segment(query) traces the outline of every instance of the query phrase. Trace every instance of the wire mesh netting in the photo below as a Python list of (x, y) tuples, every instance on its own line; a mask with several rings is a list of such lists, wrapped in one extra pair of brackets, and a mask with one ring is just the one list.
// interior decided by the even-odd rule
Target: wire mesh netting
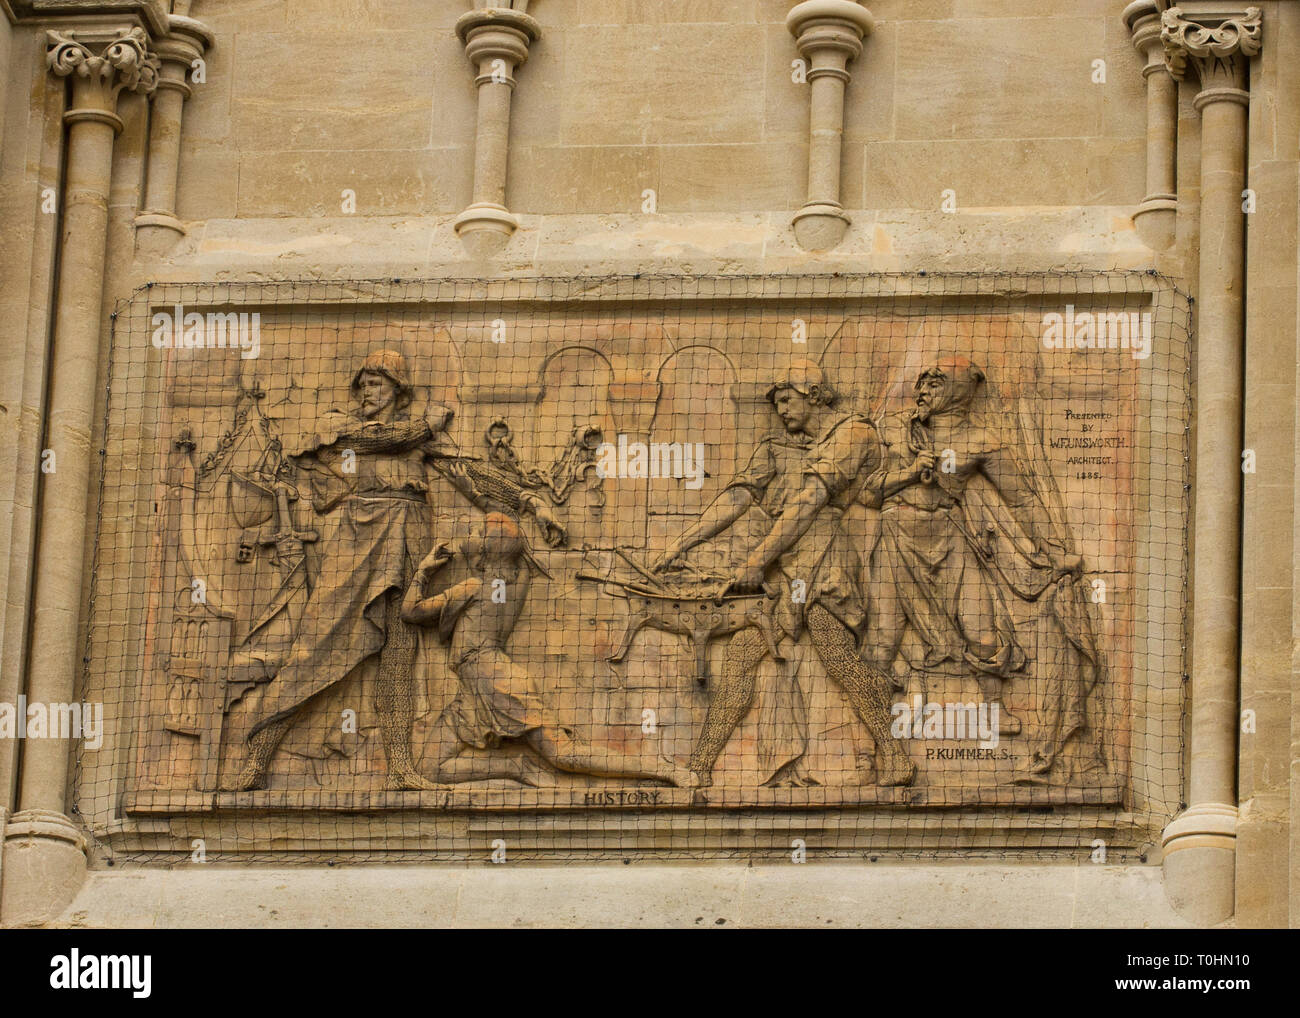
[(1066, 859), (1108, 844), (1115, 859), (1136, 857), (1178, 807), (1182, 787), (1190, 302), (1162, 276), (1120, 273), (572, 278), (152, 285), (142, 288), (115, 316), (83, 701), (103, 706), (103, 738), (80, 743), (74, 800), (100, 858), (116, 862), (454, 860), (1034, 854)]

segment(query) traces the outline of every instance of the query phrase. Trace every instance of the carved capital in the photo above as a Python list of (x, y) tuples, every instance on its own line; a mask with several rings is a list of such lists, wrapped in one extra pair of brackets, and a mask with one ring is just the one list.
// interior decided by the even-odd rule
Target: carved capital
[(157, 41), (155, 49), (161, 64), (161, 73), (157, 82), (157, 89), (173, 89), (188, 98), (192, 91), (186, 79), (196, 60), (201, 59), (212, 44), (214, 36), (211, 30), (195, 19), (172, 14), (169, 19), (169, 30), (167, 36)]
[(116, 113), (117, 94), (124, 89), (145, 94), (153, 93), (159, 78), (160, 60), (150, 47), (148, 34), (138, 26), (105, 36), (87, 33), (91, 38), (82, 40), (78, 31), (59, 32), (47, 30), (47, 66), (58, 77), (72, 77), (74, 83), (73, 104), (63, 117), (68, 124), (84, 121), (103, 122), (119, 132), (123, 125)]
[[(519, 9), (497, 8), (489, 7), (468, 12), (456, 21), (456, 32), (464, 45), (467, 57), (480, 70), (475, 83), (481, 85), (488, 82), (514, 85), (513, 71), (526, 61), (530, 44), (540, 36), (540, 26), (536, 20)], [(494, 66), (495, 61), (501, 61), (500, 65)]]
[[(1175, 78), (1184, 79), (1189, 63), (1194, 67), (1202, 87), (1242, 91), (1246, 88), (1248, 60), (1260, 52), (1262, 29), (1261, 9), (1255, 6), (1233, 14), (1185, 14), (1181, 7), (1173, 6), (1164, 11), (1161, 20), (1161, 36), (1167, 68)], [(1242, 98), (1225, 94), (1224, 98)]]
[(1135, 0), (1124, 9), (1122, 17), (1131, 35), (1134, 47), (1147, 61), (1143, 71), (1144, 78), (1158, 71), (1166, 72), (1162, 42), (1161, 14), (1154, 0)]
[(874, 28), (874, 20), (870, 12), (854, 0), (805, 0), (793, 8), (787, 17), (786, 26), (795, 38), (800, 54), (809, 61), (808, 79), (830, 75), (848, 79), (847, 64), (861, 54), (863, 46), (862, 40)]

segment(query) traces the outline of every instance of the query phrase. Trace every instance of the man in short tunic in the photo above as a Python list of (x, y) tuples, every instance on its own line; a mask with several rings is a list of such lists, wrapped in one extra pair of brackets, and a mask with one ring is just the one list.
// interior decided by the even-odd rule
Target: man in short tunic
[[(768, 389), (768, 397), (785, 430), (763, 439), (744, 470), (732, 480), (693, 526), (657, 560), (656, 567), (665, 570), (688, 549), (725, 531), (754, 506), (771, 522), (766, 536), (751, 553), (729, 589), (735, 593), (755, 592), (774, 580), (782, 586), (774, 607), (774, 621), (784, 635), (796, 640), (807, 627), (814, 648), (832, 680), (840, 686), (876, 743), (876, 782), (881, 785), (907, 785), (914, 779), (915, 766), (890, 733), (891, 684), (887, 676), (858, 657), (866, 607), (857, 581), (859, 557), (853, 538), (844, 525), (844, 511), (861, 496), (864, 482), (880, 465), (879, 443), (873, 425), (861, 415), (833, 410), (834, 396), (817, 364), (799, 360)], [(700, 786), (709, 786), (716, 759), (753, 704), (756, 668), (768, 652), (760, 631), (750, 627), (737, 632), (728, 643), (722, 677), (716, 682), (703, 729), (692, 754), (690, 768)]]

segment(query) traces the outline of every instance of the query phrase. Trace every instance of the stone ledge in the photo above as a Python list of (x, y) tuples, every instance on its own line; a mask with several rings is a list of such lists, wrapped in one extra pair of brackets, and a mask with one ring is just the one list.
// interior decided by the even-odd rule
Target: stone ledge
[[(520, 227), (493, 267), (493, 274), (507, 276), (542, 274), (580, 275), (643, 272), (701, 274), (833, 272), (974, 271), (987, 269), (991, 256), (1022, 271), (1147, 268), (1153, 265), (1152, 253), (1135, 233), (1129, 206), (1053, 207), (1031, 209), (969, 208), (952, 214), (914, 210), (850, 210), (855, 222), (835, 251), (815, 256), (798, 248), (786, 212), (520, 216)], [(165, 258), (148, 263), (148, 280), (236, 280), (254, 272), (285, 278), (306, 276), (334, 280), (383, 276), (414, 278), (483, 274), (481, 265), (468, 258), (454, 231), (454, 215), (434, 217), (216, 219), (186, 223), (188, 234)]]
[(168, 22), (166, 6), (158, 0), (0, 0), (0, 7), (12, 23), (43, 23), (61, 20), (75, 19), (89, 24), (101, 21), (126, 18), (147, 28), (154, 39), (166, 35)]
[(64, 928), (542, 927), (857, 928), (938, 928), (1187, 927), (1166, 901), (1159, 866), (951, 864), (920, 865), (820, 863), (812, 856), (806, 865), (607, 865), (439, 867), (417, 866), (254, 870), (195, 866), (182, 870), (93, 872), (73, 902), (52, 925)]

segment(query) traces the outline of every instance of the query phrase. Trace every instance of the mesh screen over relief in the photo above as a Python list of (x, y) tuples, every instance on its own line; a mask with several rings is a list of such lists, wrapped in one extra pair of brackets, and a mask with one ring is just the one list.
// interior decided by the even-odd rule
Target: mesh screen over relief
[(758, 857), (1087, 856), (1101, 839), (1117, 859), (1138, 857), (1177, 807), (1181, 788), (1189, 397), (1189, 300), (1155, 274), (773, 276), (162, 284), (144, 287), (116, 312), (83, 698), (105, 708), (104, 738), (78, 749), (75, 803), (100, 859), (136, 863)]

